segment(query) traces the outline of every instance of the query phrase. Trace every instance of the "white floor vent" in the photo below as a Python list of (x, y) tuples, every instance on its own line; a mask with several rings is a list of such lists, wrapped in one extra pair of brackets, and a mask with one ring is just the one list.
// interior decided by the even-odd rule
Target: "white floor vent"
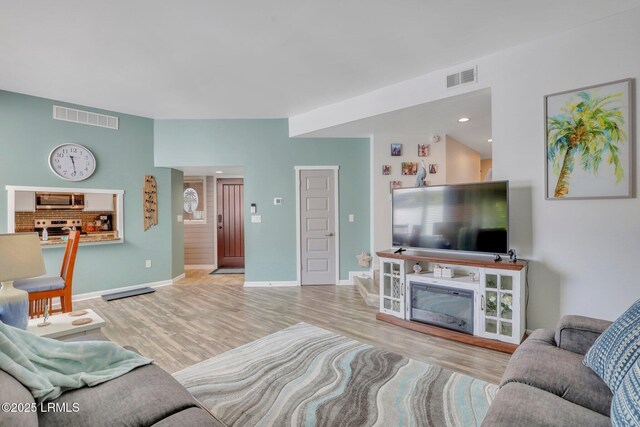
[(446, 87), (451, 88), (459, 86), (478, 82), (477, 81), (477, 67), (473, 67), (462, 71), (447, 75), (446, 78)]
[(53, 107), (53, 119), (83, 124), (107, 128), (118, 130), (119, 126), (119, 121), (118, 117), (105, 115), (92, 112), (68, 108), (55, 105)]

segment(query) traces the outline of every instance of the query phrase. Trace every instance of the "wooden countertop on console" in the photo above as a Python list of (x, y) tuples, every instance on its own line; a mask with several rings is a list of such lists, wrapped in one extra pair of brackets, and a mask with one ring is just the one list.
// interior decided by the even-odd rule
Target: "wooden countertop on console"
[(394, 250), (390, 250), (375, 252), (379, 257), (404, 260), (414, 261), (431, 262), (445, 264), (449, 264), (509, 270), (521, 270), (526, 267), (527, 262), (523, 260), (519, 260), (514, 263), (510, 262), (508, 258), (498, 262), (493, 261), (488, 254), (485, 260), (482, 255), (449, 254), (445, 253), (413, 250), (408, 249), (400, 254), (394, 253)]

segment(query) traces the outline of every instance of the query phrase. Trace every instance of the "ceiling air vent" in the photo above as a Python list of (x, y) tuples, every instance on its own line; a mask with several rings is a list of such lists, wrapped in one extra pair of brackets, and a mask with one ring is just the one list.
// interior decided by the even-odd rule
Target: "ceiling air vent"
[(447, 75), (447, 88), (452, 88), (457, 86), (469, 84), (477, 82), (477, 67), (473, 67), (456, 73)]
[(118, 117), (105, 115), (92, 112), (73, 109), (54, 105), (53, 108), (53, 119), (83, 124), (107, 128), (118, 130), (119, 126), (119, 121)]

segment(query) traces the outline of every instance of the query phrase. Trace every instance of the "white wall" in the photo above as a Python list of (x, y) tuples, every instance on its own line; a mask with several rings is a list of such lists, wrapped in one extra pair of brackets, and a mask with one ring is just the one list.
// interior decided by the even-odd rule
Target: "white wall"
[[(544, 191), (544, 160), (543, 95), (629, 77), (639, 78), (640, 67), (640, 9), (635, 9), (579, 29), (504, 52), (492, 59), (499, 65), (492, 86), (493, 136), (493, 178), (510, 180), (512, 189), (511, 214), (512, 245), (521, 250), (522, 256), (533, 259), (530, 277), (531, 291), (529, 310), (529, 327), (552, 327), (561, 315), (571, 313), (614, 319), (640, 296), (640, 281), (637, 268), (640, 257), (640, 202), (639, 198), (614, 200), (546, 201)], [(638, 172), (637, 165), (634, 178), (637, 189)]]
[(481, 178), (480, 154), (474, 150), (447, 134), (446, 139), (446, 183), (450, 184), (479, 182)]
[(184, 228), (184, 254), (186, 266), (198, 265), (203, 266), (211, 266), (215, 264), (214, 256), (215, 234), (216, 230), (215, 211), (214, 205), (215, 197), (215, 181), (213, 176), (207, 176), (206, 181), (207, 224), (191, 224), (185, 223)]
[[(403, 187), (415, 187), (415, 176), (402, 176), (401, 162), (418, 162), (423, 159), (428, 169), (430, 163), (438, 164), (438, 174), (428, 174), (426, 179), (429, 185), (440, 185), (445, 183), (446, 172), (445, 155), (445, 139), (443, 135), (439, 143), (431, 143), (431, 136), (401, 135), (374, 135), (373, 140), (373, 148), (372, 152), (373, 160), (372, 166), (373, 182), (372, 188), (373, 196), (373, 215), (372, 223), (374, 228), (373, 239), (373, 246), (374, 252), (391, 248), (392, 244), (391, 231), (391, 204), (390, 181), (395, 180), (401, 181)], [(391, 157), (390, 148), (391, 143), (401, 143), (403, 147), (403, 155), (399, 157)], [(430, 144), (430, 157), (418, 157), (418, 144)], [(391, 175), (382, 175), (382, 167), (385, 163), (392, 166)], [(373, 267), (377, 269), (377, 257), (374, 257)]]
[[(519, 251), (521, 257), (530, 259), (530, 300), (528, 310), (528, 328), (553, 327), (562, 314), (579, 314), (610, 319), (616, 318), (635, 300), (640, 298), (640, 282), (636, 265), (640, 257), (640, 202), (638, 198), (614, 200), (548, 201), (544, 199), (544, 159), (543, 95), (629, 77), (639, 78), (640, 68), (640, 7), (561, 34), (468, 62), (463, 65), (479, 65), (479, 83), (452, 91), (444, 89), (444, 69), (298, 116), (290, 120), (290, 134), (301, 134), (364, 117), (404, 108), (469, 91), (492, 87), (493, 179), (510, 181), (510, 244)], [(389, 245), (389, 203), (376, 197), (374, 201), (374, 248), (379, 249)], [(638, 188), (638, 164), (636, 160), (633, 185)], [(381, 164), (375, 157), (376, 147), (372, 163), (375, 167)], [(374, 185), (382, 179), (374, 173)], [(636, 123), (640, 119), (636, 108)]]

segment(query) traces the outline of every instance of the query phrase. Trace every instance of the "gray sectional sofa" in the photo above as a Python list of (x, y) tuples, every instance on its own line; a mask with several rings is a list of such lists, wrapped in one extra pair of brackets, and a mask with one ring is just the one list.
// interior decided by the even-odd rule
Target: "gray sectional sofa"
[[(219, 427), (223, 425), (208, 412), (169, 374), (154, 364), (137, 368), (118, 378), (99, 385), (66, 392), (52, 402), (60, 408), (67, 407), (69, 411), (49, 411), (45, 403), (44, 411), (30, 412), (0, 412), (0, 424), (15, 427), (50, 426), (156, 426), (160, 427), (179, 426), (212, 426)], [(36, 404), (28, 389), (4, 371), (0, 370), (0, 402)], [(87, 339), (105, 339), (98, 335), (85, 337)]]
[(582, 364), (583, 357), (595, 341), (612, 323), (607, 321), (580, 316), (564, 316), (555, 331), (542, 329), (536, 330), (514, 353), (503, 376), (500, 389), (483, 423), (483, 427), (514, 426), (612, 426), (609, 418), (612, 396), (610, 389), (591, 369)]

